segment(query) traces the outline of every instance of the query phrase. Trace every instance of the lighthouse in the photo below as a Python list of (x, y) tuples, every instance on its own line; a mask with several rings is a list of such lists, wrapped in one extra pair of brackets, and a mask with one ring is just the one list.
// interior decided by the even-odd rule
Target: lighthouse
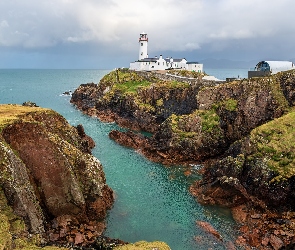
[(142, 32), (140, 35), (139, 40), (139, 60), (141, 60), (147, 58), (148, 58), (147, 46), (148, 44), (148, 37), (146, 33)]
[(142, 32), (139, 37), (139, 57), (137, 61), (133, 62), (130, 63), (130, 65), (129, 70), (142, 71), (165, 70), (172, 69), (176, 69), (181, 70), (185, 69), (191, 71), (199, 72), (203, 72), (203, 64), (201, 64), (197, 62), (188, 62), (185, 58), (177, 59), (167, 58), (163, 58), (161, 54), (160, 57), (154, 56), (156, 57), (148, 57), (148, 48), (147, 50), (148, 42), (148, 37), (146, 33)]

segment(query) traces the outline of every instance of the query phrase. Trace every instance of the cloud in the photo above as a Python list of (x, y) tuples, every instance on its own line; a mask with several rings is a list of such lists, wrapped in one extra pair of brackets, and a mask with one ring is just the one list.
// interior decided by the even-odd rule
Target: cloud
[(249, 51), (255, 49), (258, 55), (261, 50), (271, 54), (273, 50), (282, 45), (282, 55), (295, 54), (293, 47), (295, 28), (293, 24), (293, 14), (295, 10), (295, 6), (291, 0), (275, 0), (271, 2), (248, 0), (185, 0), (181, 1), (171, 0), (139, 0), (135, 1), (129, 0), (33, 0), (10, 0), (0, 2), (0, 47), (19, 48), (33, 50), (43, 48), (50, 48), (75, 44), (85, 46), (89, 43), (96, 44), (97, 50), (112, 51), (116, 54), (137, 54), (137, 41), (139, 33), (143, 31), (147, 32), (149, 36), (149, 48), (150, 52), (167, 51), (177, 52), (181, 51), (194, 52), (204, 55), (218, 51), (222, 51), (230, 57), (232, 48), (241, 51), (240, 56), (246, 55)]

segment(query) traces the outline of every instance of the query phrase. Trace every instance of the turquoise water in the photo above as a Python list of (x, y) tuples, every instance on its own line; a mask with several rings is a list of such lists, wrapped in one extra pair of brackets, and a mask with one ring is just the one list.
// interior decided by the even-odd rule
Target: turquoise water
[(36, 102), (40, 106), (54, 109), (65, 117), (72, 125), (83, 124), (85, 130), (96, 142), (96, 146), (92, 153), (103, 163), (108, 185), (115, 191), (116, 200), (112, 210), (108, 213), (106, 235), (113, 238), (119, 238), (126, 241), (133, 242), (141, 240), (153, 241), (158, 240), (167, 242), (173, 250), (184, 249), (226, 249), (222, 244), (204, 233), (195, 223), (198, 220), (208, 221), (220, 232), (225, 241), (232, 240), (235, 233), (235, 225), (227, 209), (200, 206), (188, 192), (188, 188), (193, 179), (199, 178), (195, 170), (190, 178), (185, 177), (180, 166), (168, 167), (150, 162), (133, 150), (118, 145), (108, 138), (108, 133), (113, 129), (119, 129), (114, 123), (103, 123), (93, 118), (84, 115), (69, 103), (70, 97), (61, 94), (66, 91), (73, 90), (83, 83), (93, 82), (98, 83), (102, 76), (110, 70), (4, 70), (0, 71), (0, 103), (14, 103), (21, 104), (26, 101)]

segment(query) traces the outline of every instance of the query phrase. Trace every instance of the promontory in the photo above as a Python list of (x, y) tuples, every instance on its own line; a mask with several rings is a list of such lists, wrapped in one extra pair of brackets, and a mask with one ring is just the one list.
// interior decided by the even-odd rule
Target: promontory
[[(102, 78), (99, 84), (83, 84), (73, 93), (71, 101), (81, 110), (104, 121), (116, 121), (120, 126), (130, 129), (125, 132), (112, 130), (110, 137), (123, 145), (137, 149), (150, 160), (161, 162), (167, 165), (178, 164), (190, 166), (190, 164), (200, 164), (204, 167), (200, 172), (202, 179), (197, 181), (191, 186), (190, 191), (201, 204), (219, 205), (231, 208), (233, 216), (240, 226), (239, 235), (235, 245), (260, 249), (281, 249), (295, 246), (295, 199), (294, 184), (295, 172), (294, 167), (295, 151), (294, 147), (295, 115), (294, 107), (295, 99), (295, 71), (288, 71), (265, 77), (238, 80), (230, 82), (220, 82), (203, 80), (201, 74), (184, 71), (176, 71), (164, 73), (131, 71), (126, 69), (116, 69)], [(151, 135), (142, 135), (142, 131), (149, 132)]]

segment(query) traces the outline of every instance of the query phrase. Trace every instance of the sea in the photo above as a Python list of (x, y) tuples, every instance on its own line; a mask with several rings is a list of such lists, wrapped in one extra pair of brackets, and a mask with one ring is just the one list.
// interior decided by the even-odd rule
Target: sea
[[(201, 206), (189, 192), (189, 186), (196, 180), (202, 178), (198, 174), (199, 165), (190, 166), (190, 175), (186, 175), (188, 169), (177, 165), (169, 167), (148, 160), (135, 150), (118, 145), (108, 137), (109, 131), (120, 128), (114, 123), (104, 123), (95, 118), (84, 115), (71, 104), (69, 95), (63, 93), (72, 92), (81, 84), (90, 83), (99, 83), (100, 79), (112, 70), (58, 69), (0, 69), (0, 104), (21, 104), (27, 101), (35, 102), (39, 106), (52, 109), (64, 116), (70, 124), (75, 126), (79, 124), (83, 125), (87, 134), (95, 140), (96, 146), (93, 151), (93, 155), (99, 159), (103, 166), (107, 183), (115, 192), (115, 202), (112, 209), (108, 212), (105, 236), (116, 238), (129, 242), (146, 241), (165, 241), (173, 250), (214, 249), (226, 249), (227, 242), (234, 242), (237, 231), (237, 226), (234, 221), (229, 210), (221, 207), (207, 206)], [(206, 73), (224, 81), (228, 77), (247, 78), (247, 69), (206, 69)], [(196, 221), (207, 221), (221, 234), (223, 241), (218, 240), (197, 226)]]

